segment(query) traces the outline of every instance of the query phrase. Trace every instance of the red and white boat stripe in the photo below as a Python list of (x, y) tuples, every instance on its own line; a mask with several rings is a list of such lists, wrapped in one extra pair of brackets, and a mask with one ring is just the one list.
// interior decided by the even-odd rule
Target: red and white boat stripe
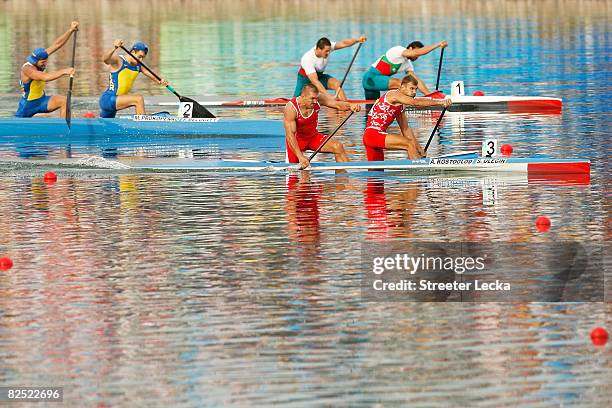
[(527, 172), (531, 174), (569, 174), (590, 173), (590, 162), (585, 161), (583, 162), (557, 162), (559, 163), (551, 162), (531, 163), (527, 164)]

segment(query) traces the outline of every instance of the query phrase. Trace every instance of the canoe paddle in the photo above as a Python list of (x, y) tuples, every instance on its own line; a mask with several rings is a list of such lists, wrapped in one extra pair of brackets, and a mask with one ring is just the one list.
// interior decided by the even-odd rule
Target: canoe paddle
[(443, 98), (443, 94), (439, 89), (439, 84), (443, 59), (444, 51), (445, 48), (441, 48), (441, 52), (439, 62), (436, 85), (435, 91), (425, 96), (428, 97), (436, 98), (440, 99)]
[(359, 51), (363, 44), (364, 43), (360, 43), (357, 48), (347, 69), (341, 82), (340, 87), (341, 88), (342, 88), (345, 82), (355, 60)]
[[(70, 131), (71, 128), (71, 102), (74, 74), (70, 75), (68, 91), (67, 95), (66, 108), (66, 122)], [(75, 65), (76, 43), (78, 30), (73, 32), (73, 40), (72, 55), (71, 66), (74, 70)]]
[[(185, 102), (193, 104), (193, 117), (198, 118), (216, 118), (211, 112), (201, 105), (196, 101), (190, 98), (181, 95), (169, 85), (165, 87), (176, 96), (177, 96), (180, 102)], [(133, 58), (138, 61), (140, 65), (146, 69), (159, 81), (162, 79), (146, 65), (132, 54), (128, 49), (121, 45), (121, 49), (129, 54)]]
[(444, 107), (439, 118), (438, 119), (436, 124), (433, 130), (425, 147), (424, 150), (425, 154), (427, 152), (428, 148), (429, 147), (434, 135), (438, 128), (445, 113), (447, 109), (447, 107)]
[(439, 63), (438, 71), (437, 75), (436, 88), (435, 88), (437, 92), (439, 89), (439, 84), (441, 72), (441, 70), (443, 59), (444, 52), (445, 48), (442, 48), (441, 51)]
[(338, 131), (348, 120), (354, 113), (352, 110), (351, 112), (337, 127), (323, 142), (318, 148), (315, 152), (312, 153), (309, 158), (308, 157), (309, 163), (316, 155), (316, 154), (320, 152), (323, 147)]

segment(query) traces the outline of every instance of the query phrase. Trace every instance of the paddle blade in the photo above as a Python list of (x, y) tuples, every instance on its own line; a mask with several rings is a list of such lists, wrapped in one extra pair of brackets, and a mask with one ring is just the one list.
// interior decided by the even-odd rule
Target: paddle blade
[(201, 105), (196, 101), (192, 99), (187, 97), (182, 96), (178, 99), (182, 102), (188, 102), (193, 104), (193, 110), (192, 117), (195, 118), (214, 118), (217, 117), (213, 114), (207, 109)]
[(69, 83), (69, 89), (67, 94), (66, 111), (66, 122), (69, 129), (70, 131), (71, 125), (71, 115), (72, 117), (71, 108), (71, 99), (73, 83), (73, 78), (71, 75)]
[(425, 97), (429, 97), (433, 99), (444, 99), (446, 96), (443, 92), (438, 90), (439, 91), (435, 91), (427, 95), (425, 95)]

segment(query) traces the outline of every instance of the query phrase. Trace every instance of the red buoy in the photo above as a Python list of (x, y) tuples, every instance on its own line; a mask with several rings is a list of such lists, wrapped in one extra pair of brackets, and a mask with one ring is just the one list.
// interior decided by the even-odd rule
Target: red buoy
[(509, 144), (505, 144), (500, 147), (500, 151), (502, 155), (506, 156), (510, 156), (512, 154), (513, 150), (512, 146)]
[(94, 118), (96, 117), (95, 113), (94, 113), (90, 111), (86, 112), (83, 116), (85, 118)]
[(2, 271), (6, 271), (10, 270), (13, 266), (13, 264), (12, 260), (8, 257), (1, 257), (0, 260), (0, 270)]
[(44, 174), (43, 180), (48, 183), (54, 183), (56, 180), (57, 182), (57, 176), (55, 172), (53, 172), (49, 171)]
[(476, 90), (473, 94), (473, 96), (485, 96), (485, 93), (479, 90)]
[(546, 232), (550, 229), (551, 225), (551, 222), (549, 218), (545, 216), (541, 216), (536, 219), (535, 225), (539, 232)]
[(597, 346), (602, 346), (606, 344), (608, 340), (608, 333), (606, 329), (601, 327), (596, 327), (591, 331), (591, 335), (592, 343)]

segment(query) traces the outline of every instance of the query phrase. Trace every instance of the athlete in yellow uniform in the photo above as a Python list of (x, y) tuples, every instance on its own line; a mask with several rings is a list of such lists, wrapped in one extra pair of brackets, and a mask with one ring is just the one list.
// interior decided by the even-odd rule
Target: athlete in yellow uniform
[(136, 110), (136, 114), (145, 114), (144, 99), (142, 95), (128, 95), (137, 76), (141, 72), (155, 82), (164, 86), (168, 86), (168, 81), (164, 79), (158, 81), (151, 73), (146, 70), (142, 71), (140, 61), (144, 60), (148, 52), (148, 47), (143, 42), (136, 42), (129, 51), (138, 59), (134, 59), (131, 55), (120, 56), (114, 55), (116, 50), (124, 45), (124, 41), (119, 39), (114, 41), (114, 47), (108, 51), (103, 56), (103, 60), (112, 70), (109, 74), (109, 83), (108, 88), (100, 97), (99, 102), (101, 110), (100, 117), (105, 118), (114, 118), (117, 111), (134, 106)]
[(55, 80), (63, 76), (69, 76), (74, 74), (74, 68), (66, 68), (50, 72), (44, 72), (47, 65), (48, 57), (66, 44), (73, 32), (78, 31), (79, 22), (73, 21), (69, 30), (56, 39), (50, 47), (46, 48), (36, 48), (28, 58), (26, 63), (21, 67), (20, 76), (20, 82), (23, 92), (16, 114), (17, 117), (31, 117), (39, 113), (45, 113), (54, 111), (60, 109), (60, 116), (66, 118), (66, 96), (47, 96), (44, 91), (45, 83)]

